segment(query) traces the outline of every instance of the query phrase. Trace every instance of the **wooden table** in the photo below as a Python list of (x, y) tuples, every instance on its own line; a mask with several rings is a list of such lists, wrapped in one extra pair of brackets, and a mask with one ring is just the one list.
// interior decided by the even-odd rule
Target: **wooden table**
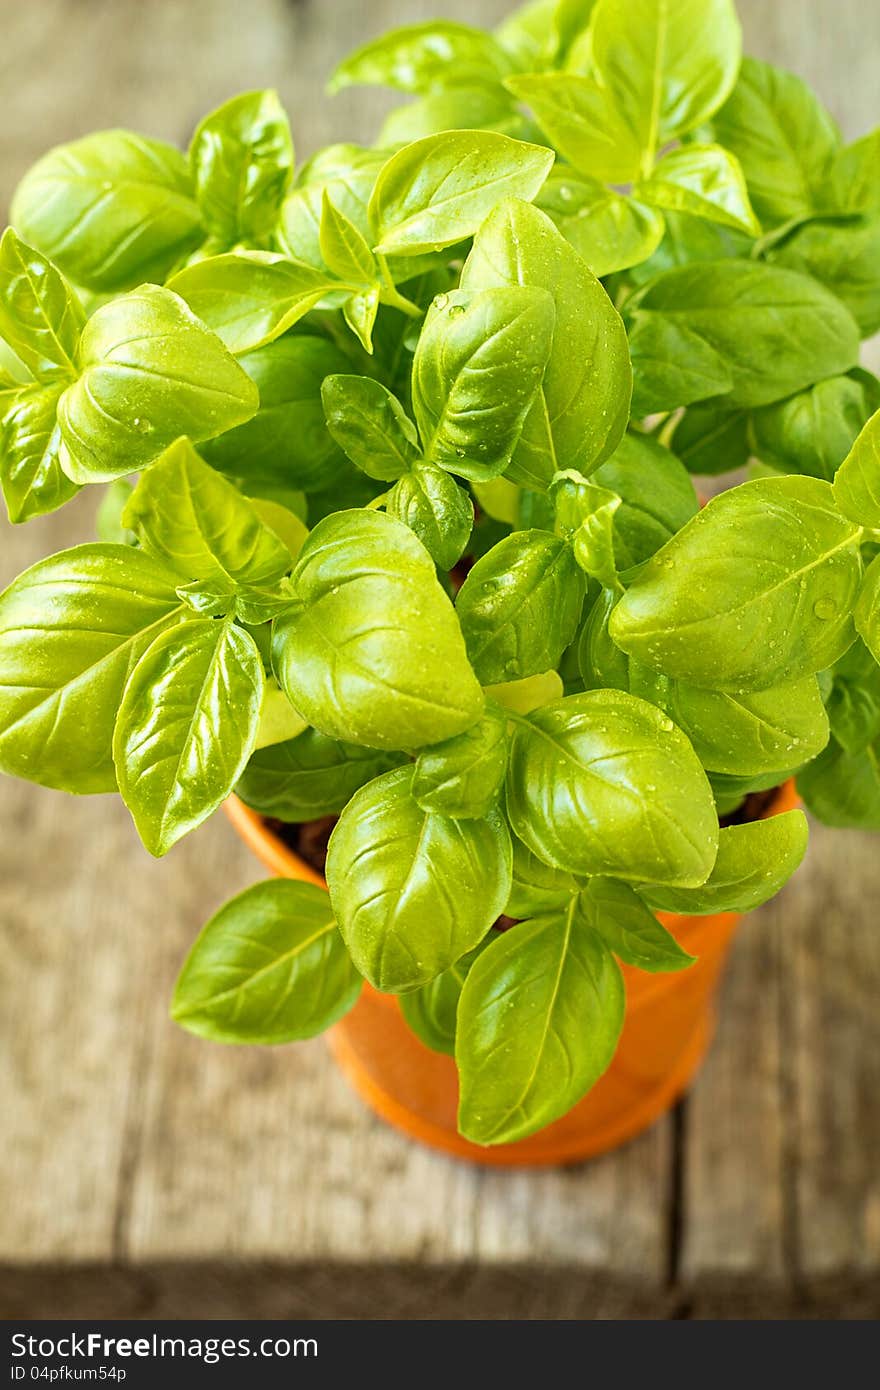
[[(877, 920), (880, 861), (877, 838), (815, 830), (808, 863), (779, 899), (743, 925), (724, 991), (721, 1029), (697, 1086), (677, 1112), (619, 1153), (575, 1169), (530, 1174), (473, 1170), (418, 1148), (373, 1119), (349, 1093), (320, 1041), (294, 1048), (232, 1050), (199, 1042), (169, 1024), (166, 1004), (179, 963), (201, 922), (227, 897), (261, 875), (222, 816), (156, 864), (142, 851), (123, 808), (112, 798), (78, 799), (3, 780), (0, 858), (4, 1056), (0, 1100), (4, 1138), (0, 1192), (0, 1304), (7, 1316), (599, 1317), (870, 1316), (880, 1312), (880, 933)], [(505, 0), (249, 0), (88, 0), (1, 0), (0, 206), (25, 168), (48, 144), (114, 123), (182, 140), (203, 111), (239, 88), (277, 84), (289, 108), (302, 153), (347, 133), (364, 139), (386, 102), (381, 94), (348, 93), (330, 103), (321, 94), (322, 79), (341, 52), (390, 20), (426, 18), (437, 8), (456, 18), (496, 20)], [(750, 0), (742, 5), (750, 50), (796, 68), (814, 81), (850, 135), (873, 125), (880, 18), (859, 0)], [(94, 500), (88, 494), (61, 515), (2, 533), (0, 582), (48, 550), (88, 537)]]

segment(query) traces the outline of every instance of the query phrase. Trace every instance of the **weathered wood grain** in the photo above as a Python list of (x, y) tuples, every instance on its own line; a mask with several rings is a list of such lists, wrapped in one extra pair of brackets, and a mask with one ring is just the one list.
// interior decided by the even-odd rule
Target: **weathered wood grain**
[[(5, 781), (0, 784), (0, 904), (3, 1067), (0, 1090), (3, 1131), (0, 1226), (0, 1309), (21, 1314), (328, 1316), (729, 1316), (748, 1301), (753, 1316), (876, 1313), (880, 1241), (880, 1109), (876, 839), (817, 832), (807, 867), (781, 898), (744, 926), (725, 991), (721, 1026), (712, 1056), (677, 1126), (668, 1120), (619, 1153), (576, 1170), (533, 1174), (477, 1172), (416, 1148), (367, 1114), (336, 1073), (320, 1043), (268, 1051), (223, 1049), (190, 1039), (167, 1022), (166, 1002), (180, 959), (206, 914), (260, 873), (221, 818), (154, 864), (140, 847), (123, 808), (111, 798), (81, 800)], [(233, 0), (38, 0), (0, 0), (0, 88), (6, 98), (0, 132), (0, 207), (24, 170), (50, 143), (118, 123), (181, 141), (205, 109), (243, 87), (275, 84), (289, 108), (301, 154), (334, 138), (370, 138), (389, 102), (383, 93), (350, 92), (326, 102), (322, 85), (335, 60), (356, 42), (389, 25), (434, 14), (487, 23), (507, 12), (506, 0), (254, 0), (245, 8)], [(880, 23), (858, 0), (743, 0), (749, 48), (808, 76), (852, 136), (876, 123), (874, 66)], [(93, 499), (86, 495), (58, 517), (0, 531), (0, 584), (44, 552), (89, 536)]]
[[(724, 983), (719, 1004), (719, 1030), (709, 1059), (684, 1107), (681, 1181), (683, 1217), (679, 1278), (684, 1287), (693, 1287), (706, 1278), (752, 1278), (757, 1271), (770, 1281), (786, 1275), (784, 1182), (779, 1023), (779, 994), (782, 986), (778, 928), (769, 908), (754, 914), (740, 928), (734, 963)], [(781, 898), (778, 911), (785, 915), (788, 902)]]

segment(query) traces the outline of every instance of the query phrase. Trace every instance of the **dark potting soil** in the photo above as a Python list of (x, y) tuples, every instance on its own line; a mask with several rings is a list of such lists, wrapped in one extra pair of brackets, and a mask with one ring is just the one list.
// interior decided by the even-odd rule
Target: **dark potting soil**
[(299, 824), (283, 822), (273, 818), (264, 818), (265, 825), (271, 832), (311, 867), (321, 874), (325, 871), (328, 844), (330, 836), (338, 820), (338, 816), (327, 816), (310, 822)]
[(718, 819), (722, 829), (730, 826), (747, 824), (762, 819), (771, 808), (778, 793), (778, 787), (763, 791), (750, 793), (736, 810)]

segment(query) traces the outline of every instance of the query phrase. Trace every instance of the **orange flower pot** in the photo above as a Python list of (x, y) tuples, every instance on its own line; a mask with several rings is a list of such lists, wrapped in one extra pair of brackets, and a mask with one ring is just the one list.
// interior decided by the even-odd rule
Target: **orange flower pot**
[[(707, 1050), (714, 1028), (714, 995), (740, 915), (728, 913), (702, 917), (660, 915), (685, 950), (699, 958), (691, 968), (679, 973), (653, 975), (623, 966), (627, 995), (626, 1020), (614, 1060), (605, 1075), (569, 1113), (539, 1133), (513, 1143), (485, 1148), (460, 1137), (455, 1126), (459, 1086), (453, 1058), (429, 1050), (411, 1033), (402, 1016), (397, 999), (366, 986), (356, 1007), (328, 1034), (333, 1056), (357, 1092), (378, 1115), (414, 1139), (463, 1159), (494, 1166), (548, 1166), (576, 1162), (618, 1146), (652, 1124), (687, 1088)], [(323, 879), (264, 825), (262, 818), (232, 796), (224, 807), (240, 836), (273, 874), (326, 886)], [(767, 815), (779, 814), (799, 805), (793, 781), (781, 788)]]

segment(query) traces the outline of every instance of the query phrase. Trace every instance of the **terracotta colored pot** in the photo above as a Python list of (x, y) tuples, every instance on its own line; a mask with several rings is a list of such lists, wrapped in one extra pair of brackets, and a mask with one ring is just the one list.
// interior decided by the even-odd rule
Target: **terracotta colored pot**
[[(626, 1019), (618, 1050), (608, 1071), (577, 1106), (543, 1131), (515, 1143), (486, 1148), (467, 1141), (456, 1132), (458, 1085), (453, 1059), (427, 1049), (406, 1027), (396, 997), (380, 994), (367, 985), (356, 1007), (330, 1032), (329, 1041), (336, 1060), (358, 1093), (375, 1112), (411, 1137), (456, 1156), (489, 1165), (547, 1166), (576, 1162), (619, 1145), (652, 1124), (686, 1089), (702, 1060), (714, 1031), (714, 991), (740, 917), (736, 914), (693, 917), (660, 915), (683, 947), (699, 958), (694, 966), (680, 973), (654, 975), (623, 966), (627, 993)], [(238, 833), (273, 874), (324, 885), (324, 880), (265, 826), (261, 818), (233, 796), (224, 807)], [(779, 814), (799, 805), (793, 781), (781, 788), (767, 815)]]

